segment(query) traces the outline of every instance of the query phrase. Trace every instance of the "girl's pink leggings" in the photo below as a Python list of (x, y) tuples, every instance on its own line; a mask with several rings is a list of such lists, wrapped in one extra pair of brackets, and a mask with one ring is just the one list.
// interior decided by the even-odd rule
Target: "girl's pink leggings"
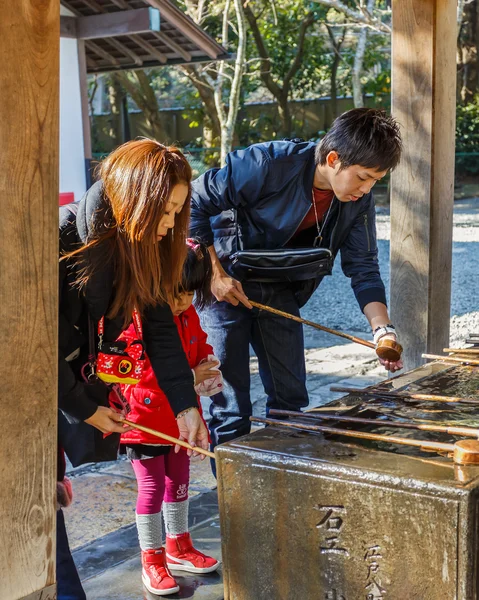
[(138, 484), (138, 495), (136, 507), (137, 514), (155, 514), (160, 512), (163, 501), (168, 502), (180, 502), (188, 499), (189, 471), (189, 458), (185, 450), (181, 450), (176, 454), (172, 448), (168, 454), (141, 460), (133, 460), (132, 464)]

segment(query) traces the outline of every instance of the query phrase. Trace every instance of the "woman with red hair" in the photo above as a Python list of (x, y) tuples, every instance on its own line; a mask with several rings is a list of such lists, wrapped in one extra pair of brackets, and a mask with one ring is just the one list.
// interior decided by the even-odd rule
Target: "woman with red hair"
[[(122, 417), (108, 406), (109, 389), (105, 386), (103, 403), (91, 397), (91, 386), (86, 385), (81, 372), (89, 357), (89, 331), (93, 331), (95, 348), (99, 321), (103, 324), (103, 340), (113, 341), (129, 326), (134, 310), (140, 316), (143, 332), (143, 342), (154, 373), (175, 415), (180, 435), (192, 445), (208, 448), (208, 434), (199, 413), (193, 378), (169, 305), (179, 293), (186, 254), (186, 238), (190, 209), (191, 167), (179, 150), (148, 139), (141, 139), (124, 144), (111, 153), (99, 167), (99, 179), (78, 203), (60, 208), (60, 240), (59, 409), (70, 423), (85, 422), (105, 433), (123, 433), (127, 430), (120, 422)], [(69, 550), (62, 513), (59, 509), (57, 570), (58, 600), (84, 600), (85, 596)], [(63, 450), (59, 452), (59, 482), (64, 480)]]

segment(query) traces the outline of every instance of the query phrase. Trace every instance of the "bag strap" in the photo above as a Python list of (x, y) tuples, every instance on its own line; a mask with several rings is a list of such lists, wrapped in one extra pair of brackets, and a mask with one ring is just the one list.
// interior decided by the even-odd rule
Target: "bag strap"
[(94, 365), (96, 361), (95, 334), (95, 331), (93, 319), (91, 317), (88, 313), (88, 322), (89, 344), (89, 352), (88, 359), (91, 365)]
[(93, 320), (88, 313), (88, 341), (89, 345), (88, 360), (81, 369), (81, 373), (85, 382), (90, 384), (92, 380), (96, 380), (96, 359), (95, 336), (95, 329)]
[[(136, 334), (139, 340), (143, 340), (143, 335), (141, 319), (138, 311), (134, 308), (132, 318)], [(104, 324), (105, 320), (103, 315), (98, 323), (98, 335), (100, 339), (100, 345), (103, 340), (104, 328)]]
[(238, 211), (237, 209), (233, 209), (234, 219), (235, 231), (236, 251), (240, 251), (244, 250), (242, 242), (242, 240), (240, 241), (239, 229), (238, 216)]

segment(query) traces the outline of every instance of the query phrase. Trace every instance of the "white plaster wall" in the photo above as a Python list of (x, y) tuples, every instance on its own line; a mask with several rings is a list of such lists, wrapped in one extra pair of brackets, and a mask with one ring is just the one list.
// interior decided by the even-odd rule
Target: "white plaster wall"
[[(76, 200), (80, 199), (86, 189), (85, 177), (84, 154), (80, 88), (77, 41), (75, 39), (61, 38), (60, 43), (60, 192), (74, 192)], [(61, 7), (61, 14), (72, 15), (69, 11)]]

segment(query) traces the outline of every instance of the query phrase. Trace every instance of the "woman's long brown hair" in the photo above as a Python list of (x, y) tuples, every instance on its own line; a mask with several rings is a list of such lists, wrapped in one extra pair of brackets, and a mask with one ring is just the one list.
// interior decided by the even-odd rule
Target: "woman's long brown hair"
[[(74, 257), (80, 268), (77, 284), (83, 288), (104, 261), (112, 260), (114, 267), (114, 293), (108, 314), (109, 319), (122, 315), (125, 323), (129, 322), (135, 307), (141, 314), (146, 306), (162, 302), (171, 302), (178, 293), (181, 285), (183, 265), (186, 257), (186, 239), (190, 213), (190, 190), (182, 210), (175, 218), (175, 225), (159, 243), (157, 239), (157, 229), (173, 189), (176, 184), (185, 184), (190, 187), (192, 173), (189, 163), (177, 148), (164, 146), (154, 140), (140, 139), (123, 144), (110, 154), (99, 166), (98, 174), (102, 181), (107, 208), (104, 218), (97, 219), (93, 224), (93, 232), (84, 246), (66, 257)], [(104, 247), (105, 253), (98, 253), (99, 247)]]

